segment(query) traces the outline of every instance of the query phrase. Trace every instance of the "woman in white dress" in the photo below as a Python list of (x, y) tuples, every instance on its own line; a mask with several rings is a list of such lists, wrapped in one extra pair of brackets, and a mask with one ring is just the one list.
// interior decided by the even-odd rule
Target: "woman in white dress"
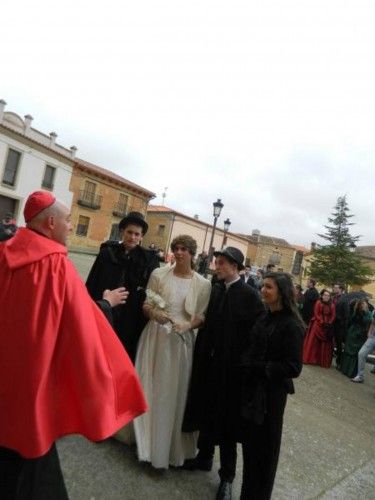
[(191, 372), (195, 337), (194, 330), (202, 324), (209, 299), (211, 286), (210, 282), (192, 270), (192, 260), (197, 248), (196, 241), (188, 235), (181, 235), (172, 240), (171, 248), (176, 262), (173, 267), (167, 266), (154, 270), (148, 282), (148, 298), (143, 306), (145, 315), (151, 318), (143, 331), (139, 342), (135, 365), (141, 380), (150, 411), (134, 421), (134, 426), (139, 460), (149, 462), (156, 468), (165, 468), (183, 465), (185, 459), (194, 458), (197, 451), (197, 433), (185, 433), (181, 430)]

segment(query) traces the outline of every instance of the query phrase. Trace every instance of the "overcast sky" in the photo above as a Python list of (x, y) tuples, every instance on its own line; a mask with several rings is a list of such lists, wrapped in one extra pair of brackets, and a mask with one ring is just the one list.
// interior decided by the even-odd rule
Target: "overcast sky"
[(145, 0), (93, 2), (69, 0), (51, 2), (43, 0), (23, 1), (3, 0), (1, 8), (0, 97), (8, 102), (6, 110), (34, 116), (33, 126), (44, 132), (56, 131), (60, 144), (67, 146), (76, 145), (80, 157), (114, 171), (156, 193), (154, 203), (161, 204), (163, 188), (168, 187), (165, 205), (191, 216), (198, 214), (203, 221), (212, 222), (212, 202), (220, 197), (225, 205), (218, 226), (228, 217), (232, 222), (231, 231), (249, 233), (256, 228), (264, 234), (283, 237), (291, 243), (309, 245), (322, 230), (338, 196), (347, 194), (350, 210), (355, 214), (353, 234), (362, 234), (360, 244), (375, 244), (373, 225), (375, 144), (375, 2), (371, 0), (227, 0)]

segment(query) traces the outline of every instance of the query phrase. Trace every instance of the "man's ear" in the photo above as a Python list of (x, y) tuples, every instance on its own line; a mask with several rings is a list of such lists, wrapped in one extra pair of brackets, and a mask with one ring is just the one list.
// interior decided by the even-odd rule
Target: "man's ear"
[(45, 222), (48, 229), (53, 229), (55, 226), (55, 218), (52, 214), (45, 219)]

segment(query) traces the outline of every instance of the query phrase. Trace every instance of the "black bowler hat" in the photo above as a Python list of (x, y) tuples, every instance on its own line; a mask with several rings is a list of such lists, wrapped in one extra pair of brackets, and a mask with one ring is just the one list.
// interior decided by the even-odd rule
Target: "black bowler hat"
[(136, 226), (141, 226), (143, 231), (143, 235), (145, 235), (146, 234), (148, 229), (148, 225), (144, 219), (144, 215), (138, 212), (129, 212), (127, 216), (122, 219), (119, 224), (119, 230), (123, 230), (127, 226), (131, 224), (138, 225)]
[(215, 251), (213, 255), (216, 257), (221, 256), (225, 257), (229, 260), (234, 262), (238, 264), (238, 269), (240, 270), (244, 269), (243, 260), (244, 262), (244, 256), (242, 252), (238, 249), (234, 247), (228, 247), (220, 251)]

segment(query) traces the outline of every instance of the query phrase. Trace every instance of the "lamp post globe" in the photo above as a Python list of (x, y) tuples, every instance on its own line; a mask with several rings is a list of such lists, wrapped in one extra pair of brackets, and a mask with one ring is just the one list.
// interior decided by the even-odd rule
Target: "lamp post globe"
[(217, 201), (215, 202), (213, 202), (213, 217), (217, 219), (220, 216), (222, 208), (224, 207), (224, 205), (221, 201), (221, 199), (217, 199)]

